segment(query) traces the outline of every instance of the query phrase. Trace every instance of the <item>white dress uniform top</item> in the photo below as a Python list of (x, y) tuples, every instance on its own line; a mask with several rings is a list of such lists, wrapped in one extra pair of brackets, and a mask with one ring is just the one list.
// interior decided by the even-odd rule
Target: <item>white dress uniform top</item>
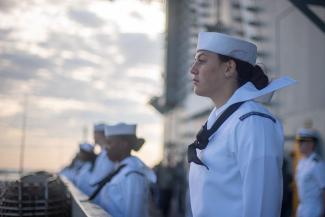
[(144, 164), (138, 157), (131, 156), (119, 162), (119, 165), (125, 164), (126, 166), (107, 184), (105, 186), (100, 192), (98, 196), (99, 205), (102, 207), (110, 214), (114, 217), (147, 217), (149, 208), (149, 185), (156, 182), (156, 177), (153, 171)]
[[(96, 184), (113, 171), (115, 166), (114, 162), (111, 161), (108, 157), (107, 152), (106, 150), (102, 148), (101, 152), (100, 152), (95, 161), (94, 165), (88, 164), (88, 166), (83, 167), (83, 168), (80, 172), (77, 182), (77, 187), (81, 190), (88, 196), (89, 196), (96, 190), (97, 186)], [(104, 133), (105, 132), (105, 128), (108, 124), (104, 124), (100, 123), (102, 124), (96, 124), (94, 127), (94, 131), (102, 132)]]
[(94, 167), (91, 171), (91, 165), (88, 165), (88, 168), (84, 167), (82, 171), (80, 173), (80, 178), (78, 178), (77, 186), (88, 196), (93, 193), (96, 188), (97, 188), (96, 184), (113, 171), (115, 167), (115, 163), (110, 160), (107, 155), (107, 152), (104, 148), (100, 153), (96, 159), (94, 166)]
[[(70, 167), (65, 167), (60, 173), (60, 175), (62, 175), (69, 179), (69, 180), (75, 184), (77, 183), (79, 174), (80, 174), (84, 167), (89, 167), (90, 162), (82, 161), (76, 156), (76, 158), (72, 161), (75, 161), (71, 164), (74, 164)], [(93, 152), (94, 148), (93, 145), (92, 145), (88, 143), (82, 143), (80, 144), (79, 145), (79, 149), (86, 152)]]
[(96, 183), (104, 178), (108, 174), (112, 172), (115, 166), (115, 163), (108, 158), (108, 155), (106, 150), (104, 148), (100, 153), (97, 159), (96, 158), (95, 166), (94, 170), (90, 178), (90, 183), (92, 184)]
[(95, 165), (89, 162), (88, 162), (81, 168), (76, 180), (76, 186), (84, 193), (89, 197), (96, 188), (95, 184), (93, 187), (90, 183), (90, 178), (92, 177)]
[(84, 164), (84, 162), (78, 159), (74, 159), (73, 165), (70, 167), (65, 167), (61, 172), (60, 170), (60, 175), (64, 176), (72, 182), (74, 183), (76, 182), (76, 178), (78, 173)]
[(299, 200), (299, 204), (297, 217), (321, 217), (323, 213), (324, 209), (323, 204), (323, 192), (325, 189), (325, 166), (324, 161), (320, 160), (319, 156), (315, 152), (307, 158), (300, 160), (297, 167), (296, 180), (297, 185), (298, 189)]
[[(274, 91), (277, 87), (283, 87), (292, 82), (289, 78), (284, 78), (273, 81), (269, 86), (261, 90), (257, 90), (250, 81), (238, 89), (228, 101), (225, 105), (212, 111), (208, 119), (207, 126), (209, 130), (218, 117), (228, 106), (241, 101), (247, 101), (233, 114), (223, 124), (210, 138), (208, 146), (202, 151), (198, 150), (198, 156), (203, 163), (207, 165), (209, 169), (191, 162), (189, 176), (190, 194), (193, 217), (276, 217), (280, 215), (282, 196), (282, 176), (281, 172), (283, 156), (283, 144), (284, 140), (283, 131), (280, 121), (273, 117), (271, 113), (259, 103), (253, 100), (259, 97)], [(256, 112), (264, 114), (264, 116), (256, 115), (251, 115), (243, 120), (243, 117), (250, 112)]]

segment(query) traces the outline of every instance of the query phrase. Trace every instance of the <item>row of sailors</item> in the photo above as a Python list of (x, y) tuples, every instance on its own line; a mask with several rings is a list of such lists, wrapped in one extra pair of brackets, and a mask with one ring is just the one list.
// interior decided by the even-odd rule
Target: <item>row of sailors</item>
[(144, 139), (136, 137), (136, 125), (130, 124), (120, 123), (115, 125), (97, 124), (94, 128), (94, 141), (101, 147), (101, 151), (97, 157), (94, 152), (94, 146), (88, 143), (80, 144), (80, 151), (70, 165), (62, 170), (60, 174), (66, 177), (70, 180), (82, 191), (88, 196), (90, 200), (104, 209), (114, 217), (144, 217), (148, 216), (149, 204), (149, 186), (156, 181), (156, 174), (149, 168), (138, 158), (131, 155), (131, 150), (138, 151), (145, 142)]

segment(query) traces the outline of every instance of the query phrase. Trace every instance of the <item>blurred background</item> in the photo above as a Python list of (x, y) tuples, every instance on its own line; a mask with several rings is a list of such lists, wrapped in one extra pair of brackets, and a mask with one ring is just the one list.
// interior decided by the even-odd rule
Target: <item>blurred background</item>
[(138, 123), (138, 134), (146, 139), (147, 143), (138, 155), (148, 164), (152, 166), (162, 158), (162, 117), (147, 103), (152, 94), (162, 94), (162, 83), (163, 35), (165, 27), (165, 17), (162, 3), (154, 1), (150, 2), (134, 1), (107, 1), (103, 0), (93, 1), (85, 0), (63, 1), (31, 0), (23, 1), (1, 0), (0, 5), (0, 118), (0, 168), (18, 169), (20, 162), (20, 145), (25, 142), (23, 163), (25, 170), (43, 169), (56, 171), (68, 163), (79, 148), (78, 143), (85, 140), (92, 142), (93, 123), (102, 122), (115, 123), (120, 121)]
[[(26, 170), (44, 169), (56, 171), (68, 163), (77, 150), (79, 141), (92, 141), (92, 125), (101, 121), (111, 123), (122, 121), (138, 123), (138, 134), (146, 139), (146, 144), (137, 155), (157, 172), (160, 185), (168, 191), (166, 198), (173, 202), (165, 208), (170, 216), (184, 216), (186, 212), (186, 192), (187, 174), (186, 151), (214, 105), (207, 99), (195, 96), (192, 92), (189, 70), (195, 53), (197, 36), (199, 31), (211, 31), (222, 32), (252, 41), (258, 48), (258, 63), (262, 63), (270, 78), (288, 75), (297, 80), (298, 84), (275, 94), (271, 103), (266, 106), (283, 122), (286, 139), (285, 147), (286, 167), (290, 189), (294, 189), (291, 179), (294, 175), (294, 167), (299, 156), (294, 139), (296, 131), (302, 127), (316, 128), (323, 139), (325, 135), (325, 3), (321, 0), (275, 0), (271, 1), (241, 0), (117, 0), (85, 0), (63, 1), (30, 0), (26, 1), (0, 0), (0, 9), (0, 170), (17, 169), (22, 161)], [(325, 144), (321, 143), (318, 152), (324, 157)], [(172, 188), (172, 184), (176, 179), (178, 184)]]

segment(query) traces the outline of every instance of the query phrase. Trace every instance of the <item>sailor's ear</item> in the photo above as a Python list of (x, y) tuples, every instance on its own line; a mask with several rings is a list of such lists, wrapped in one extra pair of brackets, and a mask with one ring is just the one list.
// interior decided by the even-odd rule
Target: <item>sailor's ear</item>
[(225, 69), (224, 74), (226, 78), (230, 78), (234, 76), (236, 72), (236, 64), (234, 60), (232, 59), (231, 59), (223, 64), (225, 64)]

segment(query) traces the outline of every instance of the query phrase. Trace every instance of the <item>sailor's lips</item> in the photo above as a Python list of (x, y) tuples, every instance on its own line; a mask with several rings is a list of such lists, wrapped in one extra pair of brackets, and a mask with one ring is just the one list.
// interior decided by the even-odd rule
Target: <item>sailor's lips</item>
[(194, 85), (196, 85), (200, 82), (196, 79), (192, 79), (193, 86)]

